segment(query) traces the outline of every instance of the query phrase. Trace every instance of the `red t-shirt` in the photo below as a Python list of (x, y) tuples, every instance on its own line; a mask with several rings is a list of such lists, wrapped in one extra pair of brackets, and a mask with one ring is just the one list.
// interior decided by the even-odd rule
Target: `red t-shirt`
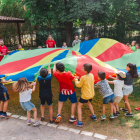
[(74, 76), (72, 76), (71, 72), (65, 72), (61, 74), (56, 71), (54, 71), (53, 74), (55, 76), (59, 83), (60, 87), (60, 93), (64, 95), (70, 95), (74, 93), (75, 91), (72, 81), (74, 78)]
[[(2, 48), (0, 45), (0, 54), (6, 55), (8, 51), (7, 47), (4, 45)], [(0, 62), (2, 60), (4, 56), (0, 56)]]
[(48, 48), (53, 48), (53, 44), (54, 45), (57, 43), (53, 40), (48, 40), (47, 39), (46, 44), (48, 44)]

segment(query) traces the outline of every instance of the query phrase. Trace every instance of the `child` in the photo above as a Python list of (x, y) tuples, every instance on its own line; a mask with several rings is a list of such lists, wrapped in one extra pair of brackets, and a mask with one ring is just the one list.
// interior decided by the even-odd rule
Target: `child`
[(63, 46), (62, 47), (63, 49), (67, 49), (66, 42), (63, 42)]
[(9, 53), (11, 53), (11, 50), (10, 52), (4, 44), (4, 42), (1, 38), (0, 40), (0, 62), (3, 58), (3, 57)]
[(39, 85), (39, 96), (41, 103), (41, 108), (40, 106), (41, 114), (41, 121), (42, 121), (46, 120), (44, 118), (45, 105), (45, 101), (47, 102), (49, 110), (50, 122), (51, 123), (55, 122), (54, 121), (53, 116), (52, 98), (51, 82), (51, 77), (52, 79), (51, 73), (50, 64), (48, 67), (48, 71), (44, 68), (43, 67), (40, 71), (40, 76), (38, 77)]
[(136, 45), (136, 41), (132, 41), (131, 46), (131, 50), (135, 51), (136, 50), (135, 45)]
[[(13, 85), (13, 89), (15, 92), (19, 92), (20, 103), (22, 107), (26, 112), (27, 109), (27, 114), (28, 120), (27, 124), (29, 125), (31, 124), (30, 113), (31, 109), (34, 113), (34, 121), (33, 126), (38, 126), (39, 124), (39, 122), (37, 122), (37, 110), (34, 104), (30, 102), (31, 98), (32, 91), (33, 93), (35, 90), (36, 82), (35, 82), (30, 85), (27, 80), (26, 78), (20, 78), (17, 83), (16, 81)], [(33, 86), (33, 89), (32, 89), (28, 87)]]
[(128, 99), (129, 95), (133, 92), (133, 83), (135, 78), (138, 78), (137, 68), (135, 64), (131, 63), (128, 63), (126, 67), (126, 69), (128, 72), (126, 73), (126, 77), (124, 81), (123, 94), (125, 104), (125, 108), (121, 108), (122, 111), (129, 112), (124, 114), (126, 115), (124, 116), (128, 116), (133, 117), (133, 113), (131, 111), (130, 105)]
[(7, 90), (3, 84), (1, 83), (7, 83), (13, 81), (11, 79), (7, 81), (5, 80), (0, 79), (0, 98), (1, 102), (0, 107), (0, 114), (3, 118), (4, 117), (8, 119), (9, 117), (6, 112), (7, 110), (9, 98), (9, 95)]
[(24, 47), (23, 49), (20, 43), (18, 46), (18, 50), (24, 50)]
[(38, 49), (42, 49), (42, 46), (38, 46)]
[(57, 117), (55, 121), (57, 123), (59, 123), (61, 119), (61, 110), (63, 106), (63, 102), (67, 101), (67, 99), (68, 97), (72, 104), (71, 107), (71, 118), (68, 120), (71, 122), (75, 122), (77, 120), (76, 117), (74, 117), (76, 106), (77, 99), (76, 94), (72, 81), (74, 81), (74, 76), (72, 76), (71, 72), (65, 72), (64, 70), (65, 68), (63, 63), (58, 63), (54, 65), (53, 71), (54, 77), (58, 80), (60, 87), (59, 99), (58, 106), (58, 112)]
[(96, 83), (95, 86), (95, 88), (99, 88), (99, 90), (104, 99), (103, 100), (102, 113), (101, 120), (105, 120), (106, 119), (105, 114), (105, 108), (108, 103), (109, 103), (111, 112), (110, 117), (110, 119), (113, 119), (114, 118), (113, 111), (114, 94), (113, 94), (112, 90), (109, 85), (107, 79), (106, 81), (106, 76), (105, 72), (100, 72), (102, 71), (98, 72), (98, 79), (102, 81)]
[(123, 93), (122, 89), (124, 85), (124, 78), (126, 77), (126, 73), (122, 71), (119, 71), (115, 74), (117, 74), (116, 77), (117, 78), (115, 78), (111, 76), (108, 76), (113, 79), (115, 80), (113, 81), (108, 81), (109, 84), (114, 84), (114, 93), (115, 97), (114, 101), (113, 105), (114, 103), (114, 117), (117, 118), (120, 114), (118, 104), (121, 100), (123, 97)]
[(82, 109), (81, 109), (84, 103), (86, 103), (88, 106), (92, 114), (91, 117), (93, 120), (97, 120), (97, 119), (94, 113), (93, 106), (91, 104), (92, 98), (93, 98), (95, 93), (94, 92), (94, 78), (93, 74), (90, 73), (90, 72), (92, 69), (92, 65), (91, 65), (87, 63), (83, 65), (83, 71), (85, 74), (85, 75), (81, 77), (80, 81), (77, 80), (79, 79), (75, 79), (75, 84), (77, 87), (81, 87), (81, 91), (82, 95), (80, 99), (79, 100), (78, 107), (77, 105), (78, 113), (78, 122), (74, 122), (74, 125), (81, 127), (83, 126), (82, 119)]
[(128, 43), (127, 42), (126, 46), (130, 47), (132, 46)]
[(139, 49), (140, 49), (140, 44), (136, 44), (135, 46), (136, 50)]

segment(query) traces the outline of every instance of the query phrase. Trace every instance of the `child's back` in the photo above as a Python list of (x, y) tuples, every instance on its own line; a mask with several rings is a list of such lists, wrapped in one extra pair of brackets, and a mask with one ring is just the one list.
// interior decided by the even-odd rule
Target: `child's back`
[(94, 91), (94, 78), (93, 74), (89, 73), (89, 74), (82, 76), (79, 83), (78, 82), (78, 85), (76, 81), (75, 83), (77, 87), (81, 87), (81, 91), (82, 95), (81, 98), (84, 99), (88, 100), (89, 99), (93, 98), (94, 94), (95, 94)]
[(41, 76), (38, 77), (39, 85), (39, 97), (49, 97), (47, 96), (52, 95), (51, 84), (51, 77), (52, 77), (50, 73), (49, 73), (46, 78), (42, 78)]
[(56, 71), (53, 73), (57, 80), (58, 80), (60, 87), (60, 93), (66, 95), (70, 95), (75, 92), (75, 91), (72, 81), (74, 78), (71, 73), (72, 72), (65, 72), (64, 70), (64, 72), (60, 74), (60, 73)]
[(95, 87), (99, 88), (99, 90), (101, 94), (103, 97), (104, 98), (113, 94), (113, 92), (109, 85), (107, 80), (105, 78), (104, 80), (100, 80), (102, 81), (96, 83)]

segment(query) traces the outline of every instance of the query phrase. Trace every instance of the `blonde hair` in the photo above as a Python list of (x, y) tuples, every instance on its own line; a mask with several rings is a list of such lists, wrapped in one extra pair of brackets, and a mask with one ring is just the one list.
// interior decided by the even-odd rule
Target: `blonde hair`
[(49, 35), (48, 38), (49, 41), (49, 36), (51, 36), (52, 38), (52, 40), (54, 40), (52, 36), (53, 35)]
[(25, 91), (29, 89), (31, 85), (29, 84), (26, 78), (20, 78), (18, 81), (13, 84), (13, 90), (16, 92), (21, 92)]

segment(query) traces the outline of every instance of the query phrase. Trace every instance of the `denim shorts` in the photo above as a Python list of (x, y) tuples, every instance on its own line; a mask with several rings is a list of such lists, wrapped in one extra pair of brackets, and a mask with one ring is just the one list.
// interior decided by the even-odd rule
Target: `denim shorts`
[(130, 95), (133, 91), (133, 87), (130, 88), (126, 89), (128, 88), (123, 88), (123, 95)]
[(27, 109), (27, 111), (31, 111), (35, 106), (34, 104), (29, 101), (25, 102), (20, 102), (22, 108), (26, 111)]
[(113, 93), (112, 95), (108, 96), (103, 99), (103, 104), (108, 104), (109, 102), (112, 103), (114, 102), (114, 99), (115, 97)]
[(76, 92), (72, 93), (74, 94), (68, 95), (64, 95), (60, 93), (59, 94), (59, 100), (60, 102), (64, 102), (68, 100), (67, 99), (68, 97), (71, 102), (72, 103), (76, 103), (77, 101)]

